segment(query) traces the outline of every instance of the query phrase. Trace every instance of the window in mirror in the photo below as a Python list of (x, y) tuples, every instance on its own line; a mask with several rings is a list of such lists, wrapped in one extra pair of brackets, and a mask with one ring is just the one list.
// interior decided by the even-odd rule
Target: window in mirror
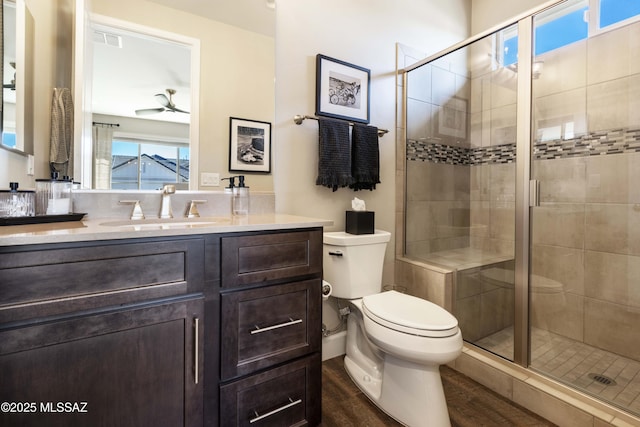
[(186, 189), (189, 181), (189, 150), (188, 145), (176, 144), (167, 144), (148, 142), (141, 142), (114, 138), (112, 148), (112, 162), (111, 189), (134, 190), (154, 190), (162, 188), (164, 184), (173, 183)]

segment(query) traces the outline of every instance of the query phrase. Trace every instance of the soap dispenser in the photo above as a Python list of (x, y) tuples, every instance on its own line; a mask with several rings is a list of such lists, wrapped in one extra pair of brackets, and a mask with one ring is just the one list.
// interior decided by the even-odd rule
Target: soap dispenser
[(238, 186), (232, 188), (232, 213), (235, 215), (248, 215), (249, 211), (249, 187), (245, 186), (245, 177), (242, 175), (236, 177), (239, 179)]
[(235, 176), (231, 176), (231, 177), (221, 179), (222, 181), (227, 180), (229, 181), (229, 185), (228, 186), (224, 188), (225, 193), (233, 193), (235, 186)]

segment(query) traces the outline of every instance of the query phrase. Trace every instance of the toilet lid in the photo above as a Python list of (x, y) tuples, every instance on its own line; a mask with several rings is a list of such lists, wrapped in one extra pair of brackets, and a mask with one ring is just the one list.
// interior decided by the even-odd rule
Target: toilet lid
[(423, 299), (392, 291), (362, 297), (363, 312), (371, 319), (384, 326), (401, 332), (428, 337), (446, 337), (454, 335), (458, 332), (458, 323), (456, 318), (442, 307)]

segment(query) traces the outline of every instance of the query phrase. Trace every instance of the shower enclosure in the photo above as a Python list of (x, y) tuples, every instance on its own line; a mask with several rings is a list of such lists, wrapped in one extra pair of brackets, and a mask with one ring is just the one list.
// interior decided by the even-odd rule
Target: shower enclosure
[(455, 273), (452, 308), (460, 324), (465, 340), (632, 413), (640, 414), (640, 201), (640, 55), (640, 6), (620, 10), (619, 4), (639, 3), (607, 0), (569, 0), (541, 8), (406, 68), (404, 74), (406, 123), (405, 256)]

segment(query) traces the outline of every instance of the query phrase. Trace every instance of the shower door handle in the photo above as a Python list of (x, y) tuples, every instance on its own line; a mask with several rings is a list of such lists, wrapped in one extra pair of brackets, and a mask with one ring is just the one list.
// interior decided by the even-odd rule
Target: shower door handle
[(540, 207), (540, 180), (530, 180), (529, 185), (529, 207)]

